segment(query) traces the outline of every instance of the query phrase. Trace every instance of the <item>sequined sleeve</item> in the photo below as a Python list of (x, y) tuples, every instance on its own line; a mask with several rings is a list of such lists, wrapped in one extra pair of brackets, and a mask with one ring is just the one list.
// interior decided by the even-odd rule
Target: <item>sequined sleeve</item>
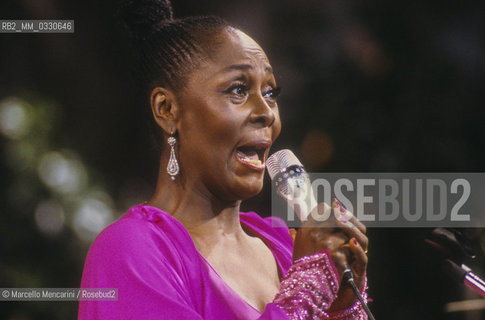
[[(368, 319), (359, 301), (349, 308), (341, 311), (330, 313), (326, 312), (336, 297), (339, 288), (340, 282), (337, 271), (331, 259), (328, 251), (324, 251), (313, 255), (304, 257), (296, 261), (290, 268), (288, 272), (281, 282), (280, 291), (272, 302), (284, 310), (290, 319), (296, 319), (300, 320), (307, 319), (332, 319), (337, 320), (360, 319)], [(363, 292), (364, 299), (366, 299), (365, 291)]]

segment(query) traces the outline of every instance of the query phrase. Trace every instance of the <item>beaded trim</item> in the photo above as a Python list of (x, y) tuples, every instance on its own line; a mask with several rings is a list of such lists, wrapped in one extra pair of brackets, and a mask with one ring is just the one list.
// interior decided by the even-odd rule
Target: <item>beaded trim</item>
[[(339, 278), (328, 251), (324, 251), (310, 256), (306, 256), (295, 261), (282, 281), (280, 286), (280, 290), (277, 294), (273, 302), (285, 311), (291, 320), (316, 319), (334, 319), (338, 320), (351, 319), (366, 319), (368, 318), (358, 300), (351, 308), (329, 314), (324, 310), (328, 310), (330, 306), (335, 299), (340, 285)], [(364, 298), (366, 299), (365, 291)]]

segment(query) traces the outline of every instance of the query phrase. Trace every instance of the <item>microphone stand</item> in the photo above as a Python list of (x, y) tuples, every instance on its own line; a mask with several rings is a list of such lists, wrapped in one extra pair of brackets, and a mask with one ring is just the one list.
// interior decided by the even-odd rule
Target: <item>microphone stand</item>
[(369, 320), (375, 320), (375, 319), (372, 313), (368, 307), (354, 281), (353, 274), (349, 266), (347, 266), (343, 274), (343, 280), (346, 280), (350, 285), (355, 294), (359, 300), (363, 308), (367, 315)]
[(469, 267), (463, 264), (460, 266), (448, 259), (444, 260), (444, 266), (449, 273), (450, 273), (460, 281), (483, 297), (485, 297), (485, 281), (473, 273)]

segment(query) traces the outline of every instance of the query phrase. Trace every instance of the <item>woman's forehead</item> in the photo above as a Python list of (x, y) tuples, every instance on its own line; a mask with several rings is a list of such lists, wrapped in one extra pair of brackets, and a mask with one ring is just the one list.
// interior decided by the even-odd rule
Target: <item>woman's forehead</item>
[(221, 45), (219, 47), (216, 51), (210, 64), (217, 69), (223, 70), (231, 68), (231, 66), (244, 65), (248, 65), (254, 68), (260, 68), (271, 71), (272, 70), (268, 59), (263, 49), (259, 45), (259, 44), (246, 34), (238, 29), (231, 29), (221, 35), (222, 39)]

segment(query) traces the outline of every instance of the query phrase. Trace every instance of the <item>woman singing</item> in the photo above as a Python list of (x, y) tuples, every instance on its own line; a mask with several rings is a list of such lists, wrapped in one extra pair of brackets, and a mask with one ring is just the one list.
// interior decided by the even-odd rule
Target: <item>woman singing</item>
[(271, 146), (280, 133), (281, 125), (276, 99), (279, 92), (270, 62), (261, 47), (249, 36), (218, 17), (192, 17), (174, 20), (169, 1), (139, 0), (130, 2), (123, 8), (122, 15), (131, 30), (139, 60), (138, 72), (143, 76), (154, 120), (160, 133), (162, 150), (156, 190), (148, 201), (134, 207), (100, 234), (91, 247), (86, 260), (82, 281), (82, 288), (118, 288), (118, 301), (81, 301), (78, 319), (367, 319), (366, 315), (349, 286), (340, 283), (344, 268), (350, 264), (357, 284), (365, 296), (366, 248), (365, 228), (353, 217), (347, 222), (340, 213), (345, 211), (336, 200), (332, 208), (324, 204), (319, 205), (319, 210), (333, 210), (337, 221), (346, 228), (330, 228), (326, 225), (305, 225), (292, 235), (282, 221), (272, 218), (262, 218), (253, 212), (239, 212), (241, 201), (257, 195), (262, 189), (265, 164)]

